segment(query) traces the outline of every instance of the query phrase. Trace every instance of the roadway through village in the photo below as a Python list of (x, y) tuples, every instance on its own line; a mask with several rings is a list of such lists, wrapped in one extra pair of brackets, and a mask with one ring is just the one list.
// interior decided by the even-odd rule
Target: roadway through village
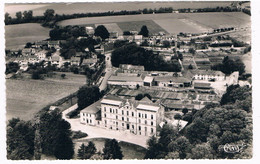
[(113, 72), (113, 70), (111, 60), (111, 52), (106, 52), (105, 55), (105, 59), (106, 65), (105, 74), (106, 72), (105, 76), (104, 76), (102, 81), (99, 87), (100, 91), (105, 90), (107, 86), (107, 81), (109, 77), (110, 77)]
[(76, 104), (74, 105), (62, 112), (62, 115), (63, 119), (70, 123), (72, 132), (73, 131), (81, 131), (88, 134), (88, 136), (78, 140), (80, 141), (81, 140), (95, 138), (104, 138), (115, 139), (119, 141), (119, 142), (122, 141), (132, 143), (147, 148), (146, 142), (150, 138), (146, 136), (135, 135), (125, 131), (120, 131), (110, 130), (98, 127), (82, 124), (80, 123), (80, 119), (78, 118), (74, 119), (70, 119), (66, 118), (66, 114), (71, 111), (76, 109), (77, 108), (77, 104)]

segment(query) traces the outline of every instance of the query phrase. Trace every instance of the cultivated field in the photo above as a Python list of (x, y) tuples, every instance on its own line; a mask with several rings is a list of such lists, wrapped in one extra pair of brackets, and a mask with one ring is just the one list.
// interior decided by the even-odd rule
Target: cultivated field
[(186, 8), (190, 8), (194, 9), (196, 8), (215, 7), (220, 6), (224, 7), (230, 5), (230, 2), (221, 1), (215, 2), (209, 2), (203, 1), (205, 2), (199, 1), (200, 2), (192, 1), (194, 2), (189, 1), (191, 2), (155, 2), (157, 3), (151, 2), (140, 2), (122, 3), (124, 2), (118, 3), (106, 3), (102, 2), (96, 3), (98, 2), (92, 3), (55, 3), (49, 4), (51, 3), (31, 4), (6, 4), (5, 7), (5, 12), (9, 12), (12, 17), (15, 17), (15, 13), (19, 11), (31, 10), (33, 11), (33, 15), (38, 16), (43, 15), (46, 9), (54, 9), (56, 14), (67, 14), (82, 13), (101, 12), (114, 11), (129, 10), (129, 11), (133, 10), (137, 10), (146, 8), (150, 8), (154, 9), (155, 8), (159, 9), (161, 7), (171, 7), (174, 9)]
[(75, 75), (70, 73), (66, 74), (67, 79), (61, 79), (59, 75), (55, 78), (43, 80), (18, 80), (6, 79), (6, 101), (7, 105), (6, 110), (6, 115), (7, 121), (13, 117), (20, 117), (21, 119), (28, 120), (33, 117), (35, 113), (47, 105), (56, 101), (78, 90), (80, 86), (84, 85), (86, 80), (85, 76), (81, 75)]
[[(251, 21), (249, 16), (241, 12), (235, 12), (229, 13), (223, 12), (215, 13), (177, 13), (155, 14), (134, 15), (118, 16), (91, 17), (85, 18), (71, 19), (62, 21), (57, 24), (62, 26), (73, 25), (84, 25), (82, 26), (97, 24), (108, 24), (115, 23), (121, 28), (118, 32), (130, 30), (135, 30), (139, 31), (142, 25), (147, 25), (150, 32), (153, 33), (161, 31), (165, 31), (172, 34), (177, 34), (180, 32), (195, 33), (206, 32), (212, 30), (213, 28), (234, 27), (250, 27)], [(114, 31), (118, 31), (115, 28)]]
[(42, 27), (40, 24), (34, 23), (27, 23), (25, 24), (11, 25), (5, 26), (5, 33), (6, 45), (6, 49), (20, 49), (24, 47), (24, 46), (27, 42), (31, 42), (40, 41), (48, 38), (50, 29)]
[(119, 24), (114, 23), (111, 23), (107, 24), (95, 24), (95, 28), (96, 27), (100, 25), (104, 25), (107, 29), (109, 32), (116, 31), (117, 31), (120, 36), (121, 34), (122, 36), (123, 32), (119, 26), (117, 25)]

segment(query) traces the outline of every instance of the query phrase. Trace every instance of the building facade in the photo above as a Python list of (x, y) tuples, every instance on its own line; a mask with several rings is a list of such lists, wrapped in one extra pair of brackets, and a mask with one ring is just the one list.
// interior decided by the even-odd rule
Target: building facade
[(84, 124), (100, 126), (100, 127), (113, 130), (123, 131), (127, 131), (134, 134), (139, 135), (148, 136), (157, 135), (157, 126), (163, 121), (164, 117), (164, 108), (162, 105), (154, 103), (146, 97), (139, 101), (126, 99), (122, 99), (116, 96), (110, 95), (105, 97), (100, 101), (95, 103), (80, 112), (80, 122)]
[(148, 98), (144, 98), (144, 99), (140, 101), (124, 100), (114, 96), (106, 96), (101, 102), (101, 116), (102, 124), (106, 129), (121, 130), (128, 131), (134, 134), (147, 136), (156, 135), (157, 129), (158, 124), (163, 121), (164, 111), (164, 107), (158, 104), (152, 103)]

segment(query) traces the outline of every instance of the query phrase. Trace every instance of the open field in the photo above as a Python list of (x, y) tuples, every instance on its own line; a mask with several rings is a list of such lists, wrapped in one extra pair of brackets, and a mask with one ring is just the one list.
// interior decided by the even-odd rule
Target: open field
[(206, 32), (212, 30), (213, 28), (234, 27), (250, 27), (251, 21), (249, 16), (241, 12), (234, 12), (230, 13), (222, 12), (215, 12), (213, 13), (177, 13), (155, 14), (133, 15), (118, 16), (88, 17), (86, 18), (70, 19), (59, 22), (58, 21), (58, 25), (64, 26), (71, 25), (80, 25), (103, 24), (107, 24), (116, 23), (122, 29), (118, 31), (136, 30), (140, 30), (139, 26), (148, 25), (148, 29), (153, 33), (153, 31), (157, 32), (161, 31), (165, 31), (172, 34), (177, 34), (180, 32), (195, 33)]
[(121, 22), (117, 23), (120, 28), (124, 30), (122, 31), (137, 31), (139, 32), (142, 26), (145, 25), (146, 25), (148, 29), (150, 34), (152, 34), (157, 33), (161, 31), (167, 33), (165, 34), (169, 33), (163, 28), (153, 21), (151, 20), (147, 20), (143, 21), (139, 21), (125, 22)]
[(31, 42), (40, 41), (48, 38), (50, 29), (42, 27), (40, 24), (34, 23), (27, 23), (25, 24), (11, 25), (5, 26), (5, 33), (6, 45), (6, 49), (14, 49), (23, 48), (24, 46), (27, 42)]
[(8, 120), (14, 117), (20, 117), (21, 119), (28, 120), (32, 118), (34, 114), (47, 105), (56, 101), (78, 90), (80, 86), (84, 85), (86, 80), (85, 81), (85, 76), (79, 75), (74, 75), (70, 73), (66, 75), (67, 79), (63, 79), (57, 78), (42, 80), (17, 80), (7, 79), (6, 82), (6, 119)]
[[(124, 156), (123, 159), (143, 159), (145, 155), (146, 151), (146, 149), (140, 146), (134, 144), (123, 142), (119, 142), (119, 144), (121, 147), (122, 152)], [(82, 143), (85, 143), (83, 144), (87, 145), (89, 141), (95, 142), (94, 143), (97, 149), (97, 151), (102, 151), (103, 148), (105, 143), (106, 139), (102, 138), (95, 138), (91, 139), (87, 139), (84, 141), (75, 141), (75, 151), (76, 153)]]
[(31, 4), (5, 4), (5, 12), (9, 12), (12, 17), (15, 17), (15, 13), (19, 11), (32, 10), (34, 16), (38, 16), (43, 15), (46, 9), (54, 9), (56, 14), (67, 14), (82, 13), (99, 12), (116, 11), (127, 10), (131, 11), (136, 10), (147, 8), (149, 9), (150, 8), (154, 9), (155, 8), (159, 9), (161, 7), (173, 7), (173, 9), (188, 8), (194, 9), (196, 8), (215, 7), (220, 6), (224, 7), (230, 5), (230, 2), (221, 1), (215, 2), (208, 2), (204, 1), (204, 2), (200, 1), (198, 2), (195, 1), (191, 2), (155, 2), (157, 3), (151, 2), (139, 2), (123, 3), (125, 2), (117, 3), (106, 3), (102, 2), (96, 3), (98, 2), (92, 3), (55, 3), (49, 4), (51, 3)]
[(110, 23), (108, 24), (95, 24), (95, 28), (100, 25), (104, 25), (107, 29), (109, 32), (117, 31), (119, 35), (123, 35), (123, 31), (121, 29), (118, 25), (119, 24), (114, 23)]

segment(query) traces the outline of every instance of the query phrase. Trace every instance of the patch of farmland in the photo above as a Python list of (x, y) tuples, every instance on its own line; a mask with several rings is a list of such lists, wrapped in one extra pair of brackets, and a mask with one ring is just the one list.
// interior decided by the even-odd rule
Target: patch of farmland
[(146, 25), (149, 31), (149, 34), (153, 34), (157, 33), (161, 31), (167, 33), (165, 34), (169, 33), (163, 28), (159, 25), (153, 21), (151, 20), (147, 20), (143, 21), (139, 21), (125, 22), (121, 22), (117, 23), (118, 25), (122, 30), (123, 31), (140, 31), (141, 27), (144, 25)]
[(12, 49), (23, 48), (26, 43), (29, 42), (33, 42), (43, 40), (48, 38), (50, 29), (48, 28), (43, 27), (39, 24), (35, 23), (28, 23), (24, 24), (12, 25), (5, 26), (5, 35), (6, 45), (6, 49)]
[(187, 13), (186, 17), (205, 26), (207, 26), (211, 28), (216, 28), (231, 27), (231, 26), (235, 27), (239, 27), (248, 25), (250, 22), (250, 16), (249, 19), (244, 18), (246, 14), (239, 12), (228, 13), (222, 12), (216, 12), (212, 13)]
[[(76, 76), (71, 76), (67, 74), (68, 81), (65, 79), (57, 79), (49, 80), (51, 79), (43, 80), (18, 80), (6, 79), (6, 119), (8, 120), (14, 117), (20, 117), (21, 119), (28, 120), (34, 117), (34, 114), (47, 105), (56, 101), (68, 95), (77, 91), (81, 86), (85, 84), (85, 76), (80, 75)], [(75, 82), (72, 83), (71, 81), (78, 81), (77, 83)]]
[(109, 32), (114, 32), (114, 31), (118, 32), (119, 35), (122, 35), (123, 33), (123, 32), (119, 26), (117, 25), (119, 24), (114, 23), (110, 23), (108, 24), (95, 24), (95, 28), (96, 27), (99, 25), (104, 25), (106, 27)]
[(173, 34), (177, 34), (181, 32), (186, 33), (197, 33), (204, 32), (201, 29), (195, 26), (193, 26), (189, 24), (184, 21), (182, 20), (184, 19), (159, 19), (161, 20), (157, 19), (159, 20), (154, 20), (155, 22), (163, 28), (169, 33)]
[(178, 18), (185, 18), (185, 14), (179, 13), (181, 14), (171, 13), (168, 13), (164, 14), (152, 14), (134, 15), (130, 15), (116, 16), (112, 16), (94, 17), (88, 17), (82, 18), (70, 19), (58, 22), (57, 24), (61, 26), (74, 25), (78, 25), (95, 24), (99, 24), (114, 23), (123, 22), (144, 21), (151, 20), (166, 19), (173, 18), (171, 19)]

